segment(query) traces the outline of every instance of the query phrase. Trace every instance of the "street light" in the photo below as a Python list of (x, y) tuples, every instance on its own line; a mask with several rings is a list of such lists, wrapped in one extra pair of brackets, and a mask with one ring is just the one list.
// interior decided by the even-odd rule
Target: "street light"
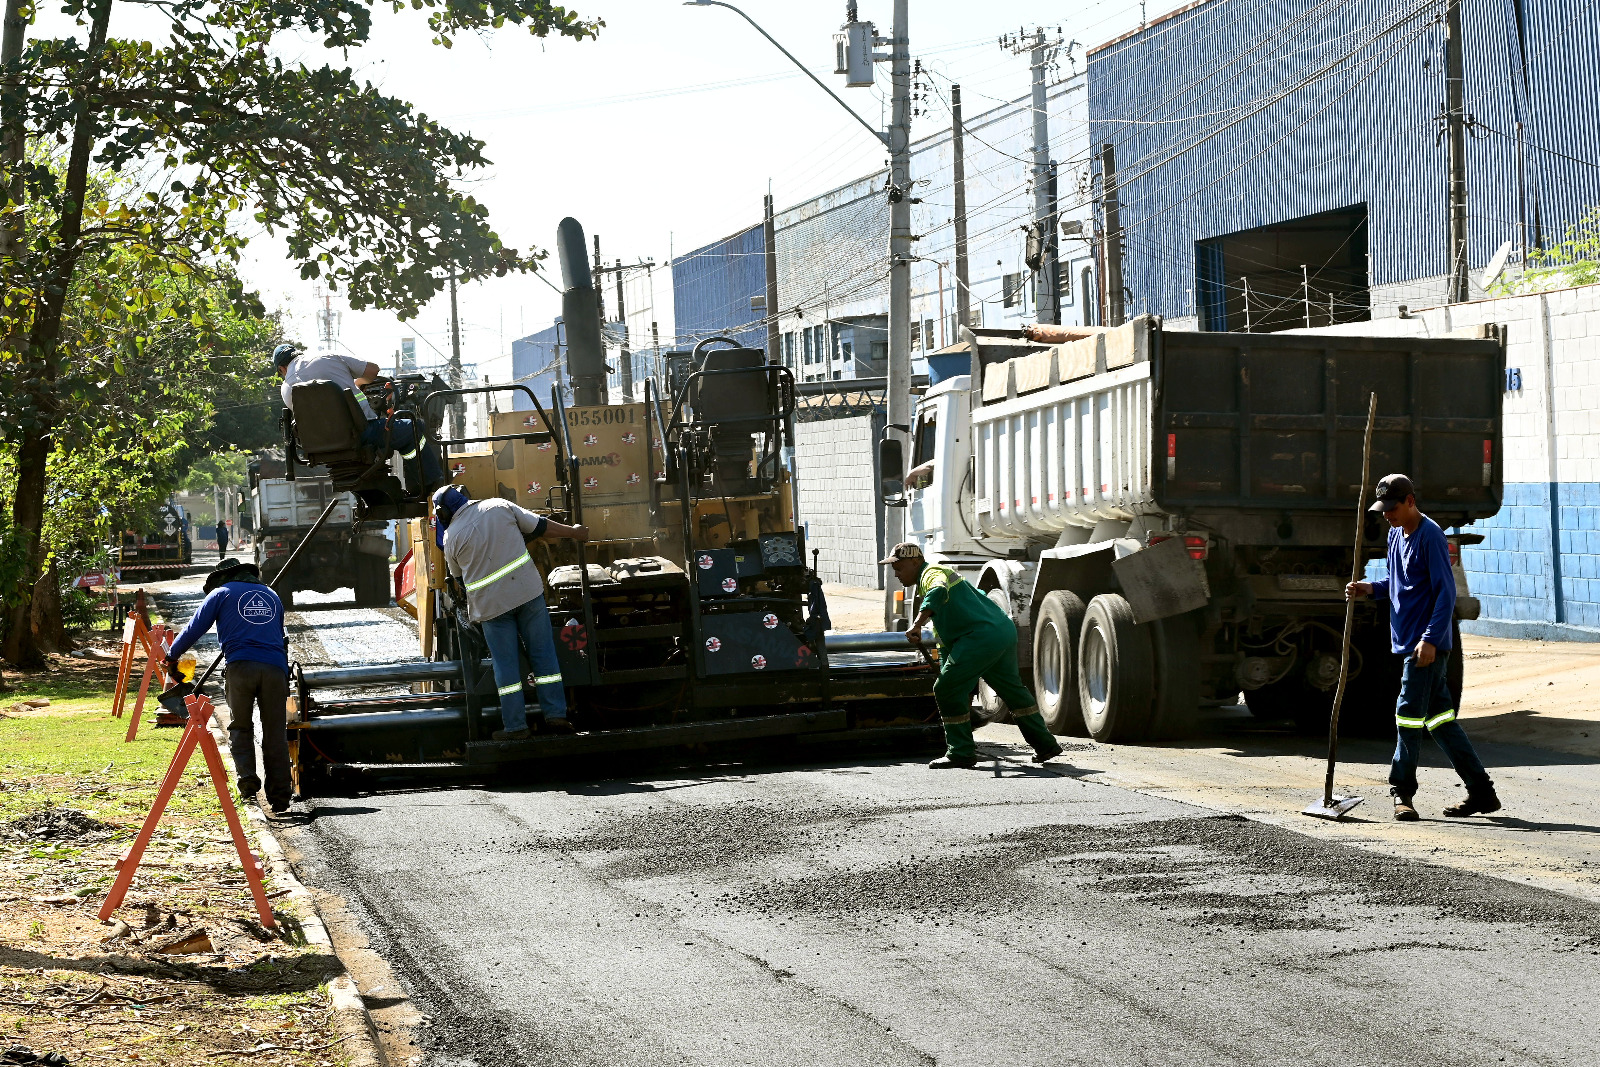
[[(876, 130), (742, 10), (723, 0), (685, 0), (685, 6), (721, 6), (736, 12), (786, 56), (889, 150), (889, 179), (886, 186), (890, 210), (888, 359), (886, 393), (887, 434), (910, 435), (910, 264), (913, 259), (910, 204), (910, 101), (911, 77), (907, 26), (909, 0), (893, 0), (893, 26), (890, 38), (878, 38), (871, 25), (858, 20), (856, 0), (848, 0), (839, 72), (849, 75), (849, 84), (860, 86), (872, 83), (867, 71), (874, 62), (889, 62), (891, 71), (891, 122), (886, 133)], [(904, 530), (904, 516), (898, 508), (888, 508), (883, 521), (884, 548), (901, 541)], [(884, 581), (885, 628), (894, 626), (896, 614), (891, 581)], [(891, 46), (888, 54), (872, 53), (871, 48), (881, 43)]]
[(889, 139), (888, 134), (876, 129), (856, 112), (791, 53), (741, 9), (722, 0), (684, 0), (684, 6), (714, 6), (726, 8), (738, 14), (760, 33), (864, 127), (882, 144), (888, 144)]

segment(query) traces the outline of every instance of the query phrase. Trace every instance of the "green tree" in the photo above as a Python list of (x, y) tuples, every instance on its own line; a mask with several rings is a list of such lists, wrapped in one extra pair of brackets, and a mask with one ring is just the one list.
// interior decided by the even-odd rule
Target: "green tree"
[[(449, 130), (340, 67), (285, 63), (275, 54), (274, 41), (290, 34), (320, 38), (327, 48), (346, 53), (369, 39), (374, 0), (316, 0), (288, 5), (269, 0), (64, 0), (78, 30), (69, 36), (28, 41), (31, 0), (8, 0), (0, 49), (0, 267), (5, 294), (0, 316), (8, 439), (15, 445), (15, 479), (9, 511), (22, 571), (7, 592), (5, 658), (27, 665), (40, 659), (26, 624), (34, 582), (44, 567), (48, 466), (62, 414), (62, 396), (85, 350), (109, 353), (111, 374), (125, 373), (116, 337), (129, 336), (136, 351), (165, 319), (189, 320), (201, 341), (210, 341), (209, 303), (220, 291), (239, 318), (252, 319), (260, 310), (225, 264), (237, 260), (244, 240), (233, 222), (245, 217), (283, 238), (302, 275), (345, 288), (351, 307), (381, 306), (411, 315), (439, 290), (452, 270), (463, 280), (535, 267), (542, 254), (509, 250), (489, 226), (485, 209), (458, 188), (461, 176), (486, 164), (482, 142)], [(447, 48), (459, 33), (520, 24), (539, 37), (591, 38), (602, 25), (544, 0), (410, 0), (427, 14), (434, 42)], [(112, 269), (95, 273), (102, 285), (84, 286), (78, 272), (87, 256), (133, 274), (159, 263), (173, 276), (202, 275), (195, 292), (124, 288)], [(109, 36), (112, 11), (120, 5), (166, 20), (160, 40), (121, 40)], [(139, 200), (96, 196), (91, 166), (144, 177)], [(59, 148), (65, 158), (59, 168), (25, 150), (30, 141)], [(82, 327), (70, 336), (63, 329), (69, 296), (77, 303)]]

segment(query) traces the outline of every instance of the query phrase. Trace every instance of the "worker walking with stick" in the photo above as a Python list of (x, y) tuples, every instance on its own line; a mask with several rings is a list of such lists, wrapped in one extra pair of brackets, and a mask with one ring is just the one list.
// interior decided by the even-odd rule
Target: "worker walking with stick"
[(534, 672), (535, 689), (546, 731), (572, 733), (568, 719), (564, 686), (539, 572), (528, 553), (525, 537), (551, 536), (587, 540), (587, 527), (561, 524), (500, 498), (475, 501), (456, 485), (442, 487), (433, 494), (436, 544), (443, 550), (448, 571), (464, 584), (470, 621), (480, 624), (490, 653), (499, 696), (503, 729), (492, 733), (494, 741), (516, 741), (530, 737), (519, 654), (525, 650)]
[(1418, 784), (1416, 772), (1423, 733), (1428, 733), (1449, 759), (1468, 790), (1467, 799), (1444, 809), (1444, 815), (1454, 818), (1491, 813), (1501, 808), (1493, 783), (1458, 720), (1456, 701), (1447, 681), (1449, 657), (1461, 653), (1453, 647), (1452, 624), (1456, 595), (1446, 539), (1439, 525), (1419, 510), (1411, 480), (1404, 474), (1389, 474), (1378, 483), (1376, 500), (1369, 510), (1382, 513), (1389, 524), (1386, 578), (1373, 582), (1351, 582), (1346, 589), (1350, 600), (1372, 595), (1388, 599), (1392, 652), (1405, 658), (1396, 710), (1397, 744), (1389, 778), (1396, 820), (1415, 821), (1420, 817), (1413, 803)]
[(1044, 723), (1033, 696), (1022, 683), (1016, 661), (1017, 631), (1014, 623), (1000, 608), (949, 567), (928, 563), (916, 542), (902, 542), (881, 563), (890, 566), (903, 585), (915, 586), (919, 613), (906, 634), (911, 645), (921, 646), (923, 627), (932, 621), (942, 654), (933, 693), (942, 719), (947, 749), (945, 755), (930, 762), (930, 769), (971, 768), (977, 764), (970, 707), (972, 696), (980, 680), (987, 682), (1011, 711), (1013, 720), (1035, 751), (1034, 762), (1043, 763), (1063, 751)]

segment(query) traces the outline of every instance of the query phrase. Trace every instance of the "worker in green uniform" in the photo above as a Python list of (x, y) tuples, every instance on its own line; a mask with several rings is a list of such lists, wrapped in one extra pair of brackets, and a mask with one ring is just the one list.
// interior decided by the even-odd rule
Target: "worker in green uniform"
[(923, 628), (931, 621), (940, 647), (940, 670), (934, 689), (947, 744), (945, 755), (929, 763), (930, 769), (971, 768), (977, 764), (971, 717), (971, 698), (980, 680), (987, 682), (1009, 709), (1014, 722), (1034, 749), (1033, 762), (1043, 763), (1064, 751), (1046, 726), (1031, 693), (1021, 682), (1016, 659), (1017, 630), (1003, 610), (949, 567), (927, 562), (918, 543), (902, 542), (880, 563), (890, 566), (903, 585), (915, 588), (917, 615), (907, 634), (910, 644), (920, 648)]

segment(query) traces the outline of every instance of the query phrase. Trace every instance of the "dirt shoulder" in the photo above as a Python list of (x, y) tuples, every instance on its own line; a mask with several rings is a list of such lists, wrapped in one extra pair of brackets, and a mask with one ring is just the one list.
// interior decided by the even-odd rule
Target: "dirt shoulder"
[(1585, 643), (1529, 641), (1463, 635), (1465, 678), (1462, 714), (1472, 738), (1535, 747), (1590, 757), (1600, 757), (1600, 645)]
[(95, 916), (116, 874), (115, 863), (138, 831), (181, 733), (142, 726), (136, 741), (123, 743), (128, 720), (110, 716), (116, 661), (62, 657), (43, 673), (6, 673), (0, 699), (0, 946), (0, 1048), (59, 1054), (72, 1064), (112, 1063), (187, 1064), (230, 1062), (235, 1056), (263, 1064), (329, 1067), (345, 1060), (331, 1022), (327, 984), (343, 971), (337, 959), (307, 944), (289, 889), (268, 879), (278, 928), (261, 926), (203, 760), (194, 758), (144, 858), (123, 906), (107, 924)]

